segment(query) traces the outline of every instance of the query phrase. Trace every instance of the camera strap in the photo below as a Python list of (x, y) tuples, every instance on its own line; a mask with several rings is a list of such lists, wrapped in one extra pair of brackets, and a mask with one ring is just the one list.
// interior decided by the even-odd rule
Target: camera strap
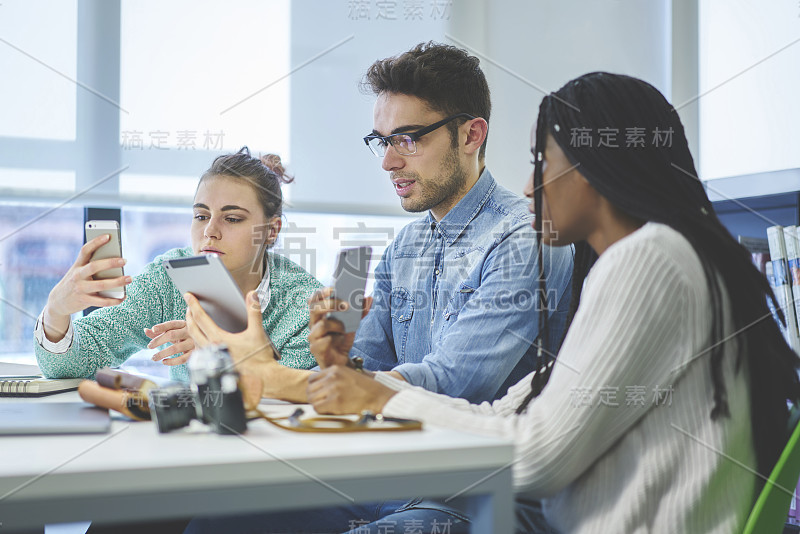
[(345, 417), (336, 417), (322, 416), (302, 417), (305, 412), (300, 407), (296, 411), (287, 417), (271, 417), (256, 409), (248, 412), (248, 419), (263, 419), (273, 425), (288, 431), (299, 432), (333, 433), (350, 432), (395, 431), (409, 431), (422, 429), (422, 421), (389, 417), (365, 411), (356, 420)]

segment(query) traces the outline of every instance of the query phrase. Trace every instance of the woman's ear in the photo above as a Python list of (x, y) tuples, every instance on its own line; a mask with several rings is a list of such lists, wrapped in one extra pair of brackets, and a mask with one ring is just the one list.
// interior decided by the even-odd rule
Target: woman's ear
[(282, 221), (281, 217), (272, 217), (268, 223), (268, 228), (267, 239), (266, 244), (270, 246), (274, 244), (282, 228)]

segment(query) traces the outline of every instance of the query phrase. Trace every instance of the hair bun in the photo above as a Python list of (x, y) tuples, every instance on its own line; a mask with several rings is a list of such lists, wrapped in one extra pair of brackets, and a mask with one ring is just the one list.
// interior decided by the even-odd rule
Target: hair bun
[(291, 183), (294, 178), (287, 174), (286, 170), (282, 163), (280, 156), (276, 154), (267, 154), (260, 157), (261, 162), (272, 172), (276, 175), (279, 181), (285, 184)]

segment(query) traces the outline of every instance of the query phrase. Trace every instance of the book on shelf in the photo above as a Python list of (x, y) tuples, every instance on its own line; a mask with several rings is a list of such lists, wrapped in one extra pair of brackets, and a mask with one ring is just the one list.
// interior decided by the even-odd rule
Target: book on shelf
[[(775, 283), (771, 261), (765, 265), (765, 273), (764, 273), (771, 288), (773, 288), (773, 293), (775, 293)], [(768, 308), (776, 322), (783, 332), (783, 328), (780, 322), (777, 311), (771, 298), (767, 298), (767, 302)]]
[(784, 228), (784, 236), (786, 244), (789, 283), (792, 288), (793, 301), (795, 310), (795, 317), (798, 324), (798, 329), (800, 333), (800, 242), (798, 239), (798, 227), (793, 225)]
[(769, 243), (772, 271), (771, 283), (777, 302), (783, 313), (785, 320), (785, 324), (779, 324), (788, 344), (800, 355), (800, 334), (798, 327), (794, 296), (792, 290), (792, 281), (789, 268), (786, 238), (786, 230), (783, 226), (775, 225), (767, 229), (767, 238)]
[[(767, 237), (760, 238), (738, 235), (738, 241), (751, 255), (751, 259), (753, 263), (760, 272), (764, 274), (771, 288), (775, 288), (772, 266), (770, 261), (769, 244)], [(775, 319), (775, 321), (779, 323), (777, 311), (772, 300), (767, 297), (767, 305), (769, 310)]]
[(739, 235), (738, 237), (738, 241), (751, 255), (752, 262), (758, 269), (761, 273), (766, 274), (766, 266), (770, 260), (769, 243), (767, 238), (758, 238)]

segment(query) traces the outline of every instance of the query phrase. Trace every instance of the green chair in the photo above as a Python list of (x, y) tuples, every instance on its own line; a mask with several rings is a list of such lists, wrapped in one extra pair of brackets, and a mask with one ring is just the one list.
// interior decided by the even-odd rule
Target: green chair
[(800, 478), (800, 425), (798, 421), (800, 417), (800, 408), (794, 407), (790, 419), (790, 428), (794, 428), (788, 442), (778, 460), (753, 507), (743, 530), (743, 534), (782, 534), (787, 520), (793, 494)]

